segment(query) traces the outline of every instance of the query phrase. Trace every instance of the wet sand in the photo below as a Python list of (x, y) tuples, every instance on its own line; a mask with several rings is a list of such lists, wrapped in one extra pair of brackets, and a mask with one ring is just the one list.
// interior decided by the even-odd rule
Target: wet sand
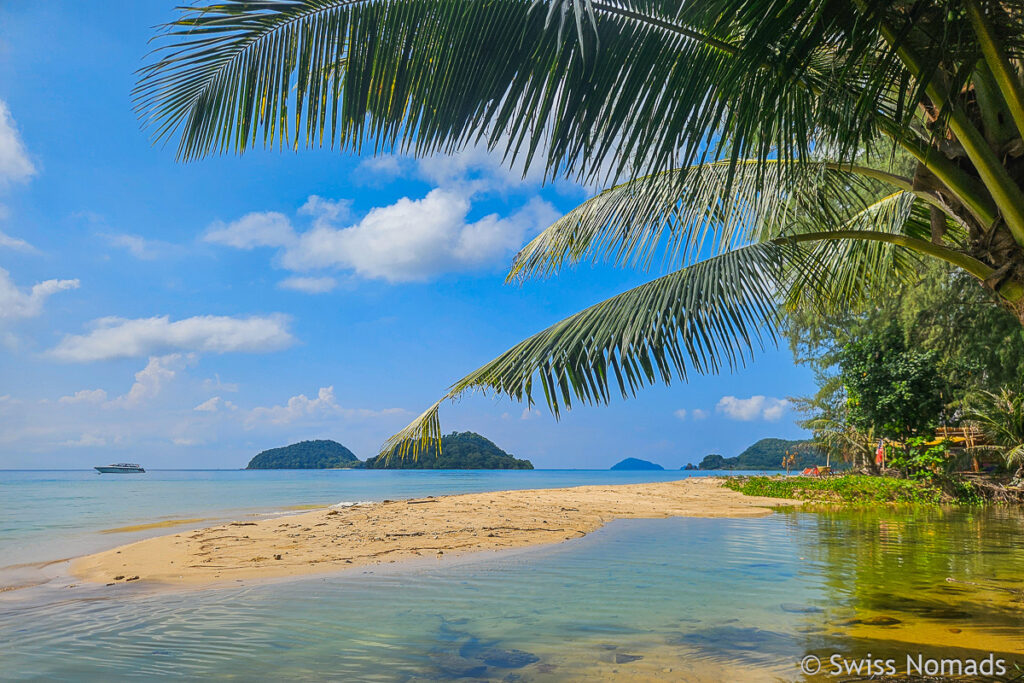
[(747, 496), (721, 487), (721, 479), (697, 477), (674, 482), (492, 492), (381, 502), (325, 509), (259, 521), (237, 521), (197, 530), (156, 537), (76, 559), (71, 566), (72, 573), (82, 580), (108, 584), (141, 581), (181, 584), (217, 583), (241, 579), (271, 578), (320, 573), (401, 560), (456, 557), (467, 553), (557, 543), (581, 537), (616, 518), (717, 517), (756, 517), (771, 514), (771, 508), (802, 504), (791, 500)]

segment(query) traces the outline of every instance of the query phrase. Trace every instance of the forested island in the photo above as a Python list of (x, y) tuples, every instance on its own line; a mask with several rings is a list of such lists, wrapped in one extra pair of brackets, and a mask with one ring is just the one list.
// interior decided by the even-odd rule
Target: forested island
[(719, 454), (708, 454), (699, 464), (699, 470), (781, 470), (786, 468), (781, 464), (787, 454), (796, 456), (791, 468), (798, 470), (817, 465), (824, 464), (824, 457), (816, 446), (809, 440), (790, 440), (774, 438), (764, 438), (749, 447), (737, 456), (726, 458)]
[(403, 458), (393, 451), (390, 457), (383, 455), (368, 459), (363, 465), (366, 469), (510, 469), (533, 470), (533, 465), (529, 460), (518, 459), (504, 451), (488, 439), (474, 432), (453, 432), (441, 438), (441, 451), (439, 456), (436, 447), (432, 446), (417, 458), (407, 457)]
[(663, 470), (663, 466), (645, 460), (629, 457), (617, 463), (610, 468), (612, 470)]
[(330, 440), (301, 441), (295, 444), (263, 451), (251, 459), (246, 468), (250, 470), (259, 469), (331, 469), (360, 467), (361, 463), (351, 451), (340, 443)]

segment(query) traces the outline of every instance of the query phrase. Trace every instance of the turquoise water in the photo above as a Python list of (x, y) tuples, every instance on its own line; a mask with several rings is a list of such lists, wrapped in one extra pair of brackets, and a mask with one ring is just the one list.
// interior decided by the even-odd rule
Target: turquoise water
[[(162, 589), (133, 585), (67, 588), (61, 581), (0, 595), (0, 679), (109, 680), (167, 675), (196, 679), (275, 680), (715, 680), (801, 680), (797, 663), (804, 655), (901, 658), (907, 653), (981, 659), (991, 652), (1010, 662), (1024, 651), (1024, 551), (1020, 543), (1024, 520), (1018, 511), (879, 510), (781, 513), (758, 519), (619, 520), (580, 540), (539, 549), (405, 565), (398, 564), (319, 577), (208, 589)], [(243, 473), (166, 473), (160, 482), (78, 482), (50, 473), (51, 479), (3, 485), (40, 501), (57, 491), (66, 505), (86, 505), (75, 498), (101, 500), (113, 490), (125, 493), (110, 502), (120, 513), (92, 512), (85, 527), (94, 530), (164, 517), (246, 510), (256, 514), (292, 503), (322, 503), (460, 491), (680, 478), (680, 473), (360, 473), (334, 472), (257, 485)], [(40, 532), (28, 530), (27, 512), (10, 508), (4, 497), (4, 554)], [(71, 533), (73, 515), (63, 512), (31, 525)]]
[(0, 558), (18, 558), (0, 565), (43, 561), (76, 555), (123, 544), (154, 533), (101, 534), (106, 530), (178, 519), (221, 519), (278, 512), (304, 505), (320, 505), (484, 491), (678, 480), (690, 475), (704, 476), (715, 472), (572, 470), (495, 471), (473, 470), (444, 471), (288, 470), (247, 471), (243, 470), (153, 471), (137, 475), (100, 475), (93, 471), (0, 471)]

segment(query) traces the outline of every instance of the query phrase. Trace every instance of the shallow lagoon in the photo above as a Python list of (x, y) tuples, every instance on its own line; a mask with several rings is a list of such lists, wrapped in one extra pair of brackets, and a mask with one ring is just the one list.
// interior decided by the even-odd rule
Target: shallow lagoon
[(620, 520), (585, 538), (552, 547), (411, 565), (389, 565), (328, 576), (200, 590), (164, 590), (132, 585), (64, 588), (59, 580), (30, 590), (9, 592), (0, 604), (0, 654), (5, 678), (102, 679), (163, 674), (205, 678), (333, 680), (432, 680), (457, 677), (498, 680), (575, 680), (613, 677), (673, 680), (800, 680), (797, 663), (803, 656), (894, 657), (902, 670), (906, 653), (935, 657), (1024, 659), (1023, 547), (1019, 544), (1024, 520), (1018, 512), (991, 508), (983, 511), (891, 510), (788, 512), (757, 519)]

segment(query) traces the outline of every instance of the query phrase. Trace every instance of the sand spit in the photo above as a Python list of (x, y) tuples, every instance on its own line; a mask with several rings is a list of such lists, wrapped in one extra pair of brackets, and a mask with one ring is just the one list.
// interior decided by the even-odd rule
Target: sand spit
[(717, 517), (754, 517), (769, 514), (771, 508), (800, 502), (747, 496), (721, 487), (721, 479), (700, 477), (674, 482), (491, 492), (352, 505), (257, 521), (238, 521), (202, 529), (152, 538), (74, 560), (70, 571), (82, 580), (108, 584), (139, 580), (179, 584), (215, 583), (241, 579), (295, 576), (418, 558), (446, 558), (466, 553), (556, 543), (586, 535), (616, 518)]

